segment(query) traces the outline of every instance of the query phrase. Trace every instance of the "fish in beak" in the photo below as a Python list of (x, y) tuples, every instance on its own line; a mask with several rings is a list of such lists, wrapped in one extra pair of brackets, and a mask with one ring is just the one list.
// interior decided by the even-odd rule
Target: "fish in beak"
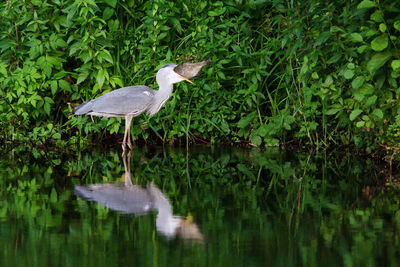
[(193, 82), (188, 79), (190, 79), (198, 75), (201, 70), (203, 66), (208, 65), (214, 64), (210, 59), (205, 60), (201, 62), (194, 63), (190, 62), (184, 63), (175, 67), (174, 70), (181, 78), (193, 84), (195, 84)]

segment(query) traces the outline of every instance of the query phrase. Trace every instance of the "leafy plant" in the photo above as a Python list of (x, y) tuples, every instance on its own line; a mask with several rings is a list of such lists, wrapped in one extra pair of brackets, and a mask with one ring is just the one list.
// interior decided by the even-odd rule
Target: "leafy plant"
[(0, 130), (5, 139), (40, 144), (51, 142), (61, 146), (95, 141), (110, 135), (122, 135), (123, 129), (122, 119), (83, 119), (72, 115), (73, 106), (125, 85), (144, 84), (157, 88), (154, 77), (157, 69), (167, 62), (181, 63), (190, 60), (201, 60), (210, 56), (216, 64), (205, 69), (196, 86), (181, 83), (176, 86), (174, 95), (162, 110), (152, 118), (144, 116), (135, 118), (132, 131), (134, 138), (149, 142), (190, 143), (198, 142), (215, 143), (250, 143), (256, 146), (272, 146), (289, 144), (295, 141), (300, 146), (312, 144), (327, 147), (333, 144), (354, 144), (369, 151), (382, 147), (397, 147), (397, 137), (391, 134), (399, 128), (400, 118), (397, 99), (400, 68), (399, 49), (399, 4), (395, 1), (376, 1), (366, 0), (355, 2), (338, 0), (330, 3), (313, 2), (257, 1), (180, 1), (176, 2), (152, 1), (120, 1), (67, 0), (45, 3), (38, 1), (8, 1), (1, 3), (0, 12), (4, 18), (0, 23), (0, 80), (2, 101), (0, 105)]

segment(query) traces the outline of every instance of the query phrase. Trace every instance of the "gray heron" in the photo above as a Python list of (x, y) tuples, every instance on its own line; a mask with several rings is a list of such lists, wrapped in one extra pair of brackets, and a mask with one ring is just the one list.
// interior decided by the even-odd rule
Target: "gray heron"
[(114, 90), (97, 98), (85, 102), (74, 108), (74, 115), (82, 115), (84, 114), (103, 117), (125, 117), (125, 131), (122, 146), (124, 152), (127, 144), (132, 150), (131, 135), (130, 130), (132, 119), (137, 116), (145, 112), (150, 116), (156, 114), (165, 104), (167, 100), (171, 97), (173, 90), (173, 84), (186, 80), (191, 83), (194, 84), (190, 79), (198, 74), (203, 66), (211, 64), (211, 60), (206, 60), (196, 63), (192, 63), (188, 62), (180, 65), (170, 63), (165, 65), (159, 69), (156, 75), (156, 80), (159, 86), (159, 90), (154, 90), (145, 85), (129, 86)]

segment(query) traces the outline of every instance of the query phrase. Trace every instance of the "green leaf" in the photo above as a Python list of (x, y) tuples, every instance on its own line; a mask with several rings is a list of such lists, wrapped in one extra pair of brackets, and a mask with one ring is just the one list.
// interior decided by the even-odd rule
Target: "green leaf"
[(236, 165), (236, 169), (238, 170), (249, 178), (250, 178), (250, 181), (254, 179), (255, 179), (255, 177), (253, 172), (249, 170), (249, 166), (247, 165), (245, 165), (240, 163)]
[(361, 34), (357, 33), (352, 33), (350, 36), (352, 41), (357, 42), (363, 42), (363, 36), (362, 38)]
[(100, 50), (99, 57), (103, 58), (110, 63), (113, 63), (113, 59), (109, 51), (107, 50), (102, 50), (101, 52)]
[(332, 64), (338, 62), (342, 57), (342, 53), (334, 53), (334, 54), (327, 62), (327, 64)]
[(327, 87), (333, 84), (333, 79), (331, 75), (328, 75), (325, 80), (323, 84), (324, 87)]
[(375, 2), (368, 0), (363, 0), (362, 2), (358, 4), (357, 9), (371, 8), (375, 6)]
[(268, 131), (268, 126), (265, 124), (262, 125), (255, 131), (257, 135), (262, 136), (263, 136), (267, 135)]
[(59, 133), (55, 133), (51, 136), (55, 139), (61, 139), (61, 134)]
[(226, 133), (230, 133), (230, 131), (229, 124), (224, 120), (222, 120), (220, 126), (222, 130)]
[(354, 89), (358, 89), (359, 88), (363, 85), (365, 81), (365, 77), (363, 76), (359, 76), (355, 78), (352, 82), (352, 86)]
[(45, 102), (43, 106), (44, 110), (47, 115), (50, 115), (50, 103), (49, 102)]
[(106, 7), (103, 12), (102, 18), (105, 20), (107, 20), (113, 15), (114, 11), (112, 8), (108, 7)]
[(51, 56), (47, 56), (46, 59), (48, 63), (50, 66), (54, 66), (58, 68), (61, 68), (62, 66), (62, 62), (66, 62), (66, 60), (58, 57)]
[(391, 58), (392, 54), (390, 52), (386, 52), (384, 53), (380, 53), (376, 54), (371, 58), (367, 64), (367, 70), (372, 74), (373, 74), (381, 67)]
[(43, 67), (43, 71), (48, 78), (50, 78), (52, 70), (51, 66), (49, 64), (45, 63)]
[(56, 44), (59, 48), (60, 47), (64, 48), (68, 46), (67, 41), (66, 43), (63, 39), (59, 38), (58, 40), (57, 38)]
[(378, 119), (383, 119), (383, 113), (381, 109), (374, 109), (372, 113), (370, 115), (375, 118)]
[(60, 71), (60, 72), (54, 74), (53, 77), (56, 81), (57, 80), (64, 78), (68, 73), (64, 71)]
[(374, 50), (379, 52), (380, 51), (384, 50), (388, 45), (388, 38), (386, 34), (383, 34), (373, 39), (371, 43), (371, 48)]
[(184, 31), (179, 20), (177, 18), (173, 17), (172, 17), (170, 18), (169, 19), (169, 20), (175, 30), (177, 30), (180, 34), (184, 32)]
[(104, 0), (108, 5), (114, 8), (116, 7), (117, 1), (118, 0)]
[(375, 90), (375, 88), (372, 84), (368, 83), (364, 83), (360, 89), (360, 93), (364, 95), (364, 96), (369, 94), (373, 94)]
[(64, 90), (65, 91), (71, 91), (70, 85), (67, 81), (63, 80), (59, 80), (58, 83), (60, 88)]
[(378, 96), (374, 95), (369, 97), (368, 98), (365, 103), (365, 106), (368, 108), (372, 106), (372, 105), (376, 103), (377, 97)]
[(212, 17), (218, 17), (222, 15), (224, 12), (225, 14), (226, 8), (227, 7), (220, 7), (214, 10), (208, 11), (208, 15)]
[(46, 103), (47, 102), (51, 104), (54, 104), (54, 102), (52, 98), (46, 96), (44, 99)]
[(364, 121), (359, 121), (356, 123), (356, 127), (360, 128), (364, 127), (365, 123)]
[(114, 76), (110, 78), (110, 84), (111, 82), (112, 86), (116, 87), (114, 86), (117, 85), (121, 87), (125, 86), (124, 85), (123, 81), (118, 77)]
[(325, 112), (326, 115), (333, 115), (340, 111), (342, 109), (334, 108), (332, 109), (330, 109)]
[(159, 35), (158, 35), (157, 39), (160, 40), (161, 40), (168, 36), (169, 33), (167, 32), (163, 32)]
[(226, 78), (223, 72), (219, 71), (217, 73), (218, 77), (224, 80), (226, 79)]
[(50, 84), (52, 95), (56, 95), (55, 94), (57, 91), (57, 82), (56, 80), (52, 80), (51, 82), (50, 80)]
[(262, 141), (260, 136), (256, 135), (253, 136), (252, 134), (250, 137), (250, 142), (254, 145), (256, 146), (260, 146)]
[(378, 22), (383, 22), (384, 20), (383, 12), (382, 11), (378, 9), (379, 10), (377, 10), (371, 14), (370, 19), (374, 21), (380, 23)]
[(400, 71), (400, 60), (393, 60), (391, 64), (392, 69), (395, 71)]
[(0, 74), (3, 74), (6, 78), (7, 74), (7, 64), (3, 63), (0, 63)]
[(386, 24), (382, 23), (379, 25), (379, 29), (382, 33), (385, 32), (386, 32), (387, 28)]
[(365, 97), (365, 95), (358, 91), (357, 91), (353, 93), (353, 98), (359, 102), (361, 102)]
[(104, 69), (100, 69), (98, 72), (96, 80), (99, 86), (99, 88), (102, 88), (103, 85), (105, 80)]
[(352, 121), (362, 113), (362, 110), (360, 109), (356, 109), (352, 111), (349, 117), (351, 121)]
[(394, 28), (400, 31), (400, 20), (398, 20), (394, 23), (393, 27), (394, 25)]
[(369, 116), (365, 115), (361, 115), (363, 116), (361, 117), (363, 121), (369, 121), (370, 120)]
[(53, 186), (50, 196), (50, 202), (52, 203), (56, 203), (58, 198), (57, 192), (56, 191), (54, 187)]
[(358, 53), (361, 54), (368, 48), (370, 47), (367, 45), (362, 45), (358, 47), (357, 50)]
[(81, 73), (80, 73), (77, 80), (77, 84), (79, 84), (85, 80), (86, 80), (87, 76), (88, 78), (89, 73), (87, 72), (83, 72)]
[(343, 76), (344, 74), (345, 79), (351, 79), (354, 75), (354, 71), (349, 69), (345, 70), (347, 71), (344, 71)]
[(345, 32), (344, 28), (340, 27), (335, 25), (336, 26), (332, 26), (330, 27), (330, 31), (331, 33), (340, 32)]
[(10, 49), (15, 46), (14, 40), (7, 38), (6, 38), (0, 41), (0, 51), (2, 52), (7, 50)]
[(238, 125), (237, 123), (238, 128), (244, 128), (250, 125), (250, 123), (254, 118), (256, 116), (256, 112), (253, 112), (249, 114), (245, 117), (240, 120), (239, 119)]
[(92, 54), (90, 52), (86, 51), (82, 52), (79, 56), (79, 58), (81, 58), (85, 64), (91, 60), (93, 59)]

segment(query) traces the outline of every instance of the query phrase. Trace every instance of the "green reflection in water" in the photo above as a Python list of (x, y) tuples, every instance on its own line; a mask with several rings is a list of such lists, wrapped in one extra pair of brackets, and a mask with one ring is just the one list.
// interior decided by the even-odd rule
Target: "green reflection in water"
[(398, 266), (400, 259), (400, 215), (399, 208), (400, 190), (394, 185), (388, 187), (380, 169), (370, 163), (352, 156), (336, 155), (332, 156), (282, 153), (278, 152), (227, 148), (192, 148), (187, 153), (185, 149), (137, 148), (133, 153), (131, 160), (132, 183), (144, 186), (152, 181), (170, 201), (175, 215), (191, 216), (205, 238), (202, 242), (195, 242), (177, 237), (169, 240), (157, 231), (156, 222), (157, 212), (152, 212), (147, 215), (125, 215), (106, 208), (100, 204), (75, 197), (74, 185), (101, 183), (112, 183), (123, 180), (124, 168), (119, 152), (96, 152), (71, 156), (51, 152), (36, 154), (14, 151), (4, 155), (0, 160), (0, 266), (119, 266), (127, 264), (145, 266), (177, 266), (184, 265), (207, 266), (262, 266), (267, 265), (290, 266), (295, 265), (320, 266), (327, 265), (368, 266), (380, 264)]

